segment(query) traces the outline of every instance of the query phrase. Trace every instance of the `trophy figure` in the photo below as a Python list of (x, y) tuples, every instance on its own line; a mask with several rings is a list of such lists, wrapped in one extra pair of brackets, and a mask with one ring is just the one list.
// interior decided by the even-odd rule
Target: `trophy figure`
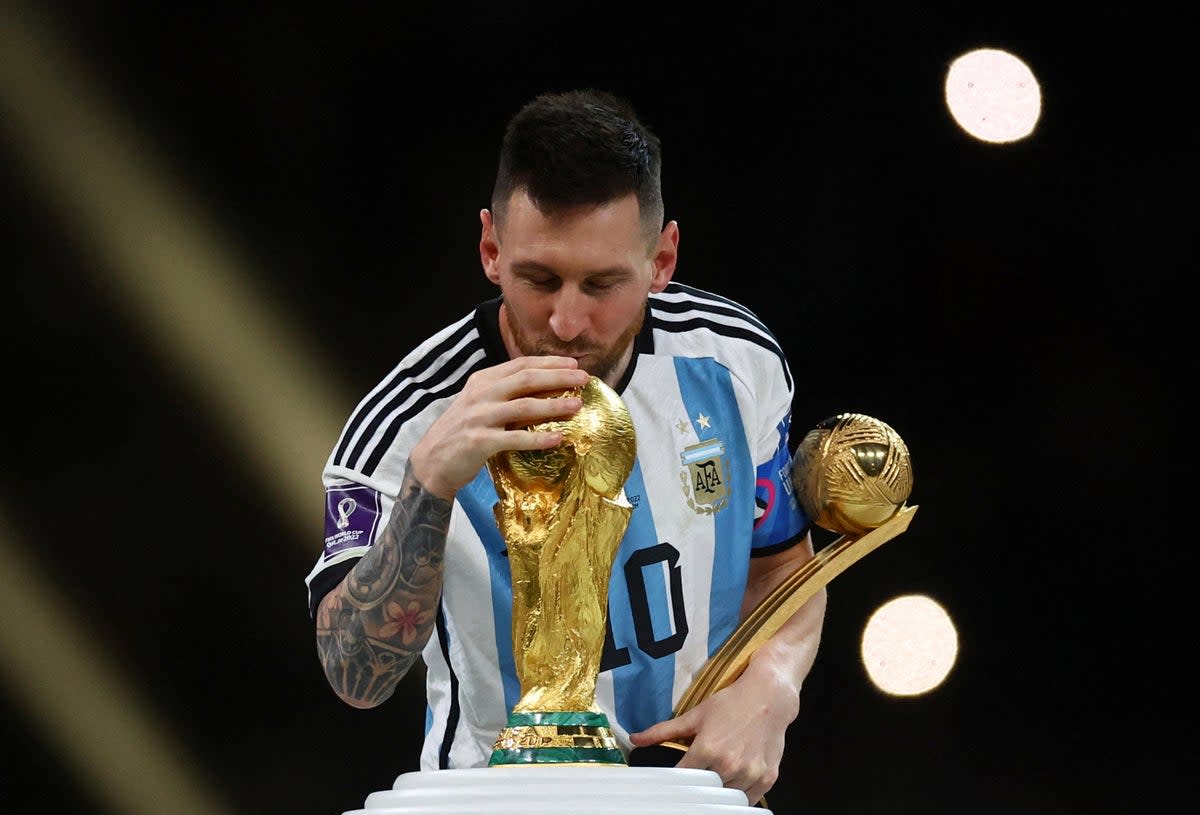
[[(746, 668), (754, 651), (769, 639), (806, 602), (835, 577), (870, 552), (907, 530), (917, 506), (906, 505), (914, 479), (909, 451), (902, 438), (886, 423), (865, 414), (843, 413), (825, 419), (808, 432), (795, 451), (792, 482), (798, 499), (813, 523), (840, 536), (816, 553), (815, 557), (789, 576), (743, 620), (722, 646), (703, 666), (676, 706), (674, 716), (681, 715), (737, 679)], [(668, 741), (661, 746), (673, 749), (675, 761), (689, 745)], [(658, 754), (653, 762), (675, 763)]]
[(605, 635), (608, 589), (612, 565), (633, 509), (623, 493), (636, 456), (636, 438), (629, 412), (620, 397), (600, 379), (592, 376), (585, 386), (556, 395), (582, 397), (583, 407), (570, 419), (537, 424), (528, 429), (562, 431), (563, 443), (549, 450), (499, 452), (487, 462), (500, 500), (495, 507), (496, 520), (507, 546), (512, 578), (512, 640), (521, 694), (496, 742), (488, 766), (544, 764), (627, 764), (605, 715), (595, 703), (595, 690)]

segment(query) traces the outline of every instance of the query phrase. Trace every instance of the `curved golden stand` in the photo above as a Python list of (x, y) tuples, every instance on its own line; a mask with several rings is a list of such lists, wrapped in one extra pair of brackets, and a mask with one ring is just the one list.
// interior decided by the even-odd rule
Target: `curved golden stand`
[(907, 530), (917, 506), (906, 506), (878, 527), (858, 537), (843, 535), (825, 547), (785, 580), (752, 611), (697, 674), (677, 705), (673, 716), (680, 716), (713, 694), (732, 683), (745, 669), (754, 651), (778, 631), (780, 627), (814, 595), (850, 566), (886, 542)]
[[(747, 666), (753, 653), (814, 595), (850, 566), (886, 542), (906, 531), (917, 509), (916, 505), (903, 507), (881, 525), (859, 536), (843, 535), (825, 547), (776, 587), (739, 625), (717, 652), (705, 663), (681, 698), (673, 713), (674, 718), (682, 715), (737, 679)], [(661, 745), (686, 752), (689, 745), (668, 740)], [(758, 804), (766, 806), (764, 797)]]

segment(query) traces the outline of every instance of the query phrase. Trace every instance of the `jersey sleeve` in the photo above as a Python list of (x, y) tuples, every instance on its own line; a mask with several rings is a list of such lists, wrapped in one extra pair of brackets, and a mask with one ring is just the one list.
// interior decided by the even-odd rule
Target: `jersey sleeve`
[(316, 563), (306, 579), (310, 615), (315, 619), (316, 609), (322, 598), (340, 582), (354, 565), (375, 542), (391, 509), (392, 499), (381, 491), (371, 486), (344, 479), (335, 479), (327, 476), (325, 490), (324, 527), (324, 545)]
[(799, 541), (810, 528), (810, 520), (796, 498), (792, 482), (793, 457), (791, 452), (790, 433), (795, 386), (787, 360), (781, 347), (765, 325), (759, 324), (767, 340), (747, 347), (748, 352), (742, 358), (742, 375), (753, 394), (752, 427), (748, 428), (752, 438), (755, 470), (755, 519), (751, 542), (751, 556), (758, 557), (784, 551)]
[(403, 358), (359, 403), (346, 422), (322, 472), (325, 497), (323, 513), (324, 537), (322, 549), (306, 579), (310, 615), (314, 616), (321, 599), (344, 578), (356, 561), (363, 557), (384, 530), (401, 487), (411, 450), (458, 392), (470, 374), (484, 363), (486, 353), (476, 325), (476, 312), (471, 312), (426, 340)]
[(796, 498), (791, 478), (793, 463), (789, 442), (790, 412), (775, 426), (778, 439), (773, 455), (756, 467), (755, 504), (755, 520), (750, 553), (756, 557), (775, 553), (789, 548), (809, 529), (810, 521)]

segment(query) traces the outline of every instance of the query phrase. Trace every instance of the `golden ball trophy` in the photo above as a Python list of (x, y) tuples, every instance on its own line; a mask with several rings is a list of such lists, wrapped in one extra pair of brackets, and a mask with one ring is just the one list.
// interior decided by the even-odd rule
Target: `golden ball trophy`
[[(736, 680), (746, 667), (753, 653), (811, 598), (838, 575), (867, 554), (906, 531), (918, 506), (907, 506), (914, 478), (908, 446), (894, 429), (878, 419), (860, 413), (845, 413), (827, 418), (811, 429), (801, 441), (794, 454), (792, 483), (801, 505), (814, 524), (840, 535), (784, 581), (752, 610), (698, 673), (674, 709), (677, 717)], [(686, 751), (686, 744), (666, 743), (668, 747)]]

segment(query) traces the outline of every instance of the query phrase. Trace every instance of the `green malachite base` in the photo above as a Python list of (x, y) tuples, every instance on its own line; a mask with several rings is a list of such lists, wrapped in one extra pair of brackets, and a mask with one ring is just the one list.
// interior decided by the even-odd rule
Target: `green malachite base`
[(488, 766), (554, 764), (578, 764), (627, 765), (626, 761), (611, 731), (608, 719), (604, 713), (584, 712), (551, 712), (511, 713), (506, 727), (497, 739)]

